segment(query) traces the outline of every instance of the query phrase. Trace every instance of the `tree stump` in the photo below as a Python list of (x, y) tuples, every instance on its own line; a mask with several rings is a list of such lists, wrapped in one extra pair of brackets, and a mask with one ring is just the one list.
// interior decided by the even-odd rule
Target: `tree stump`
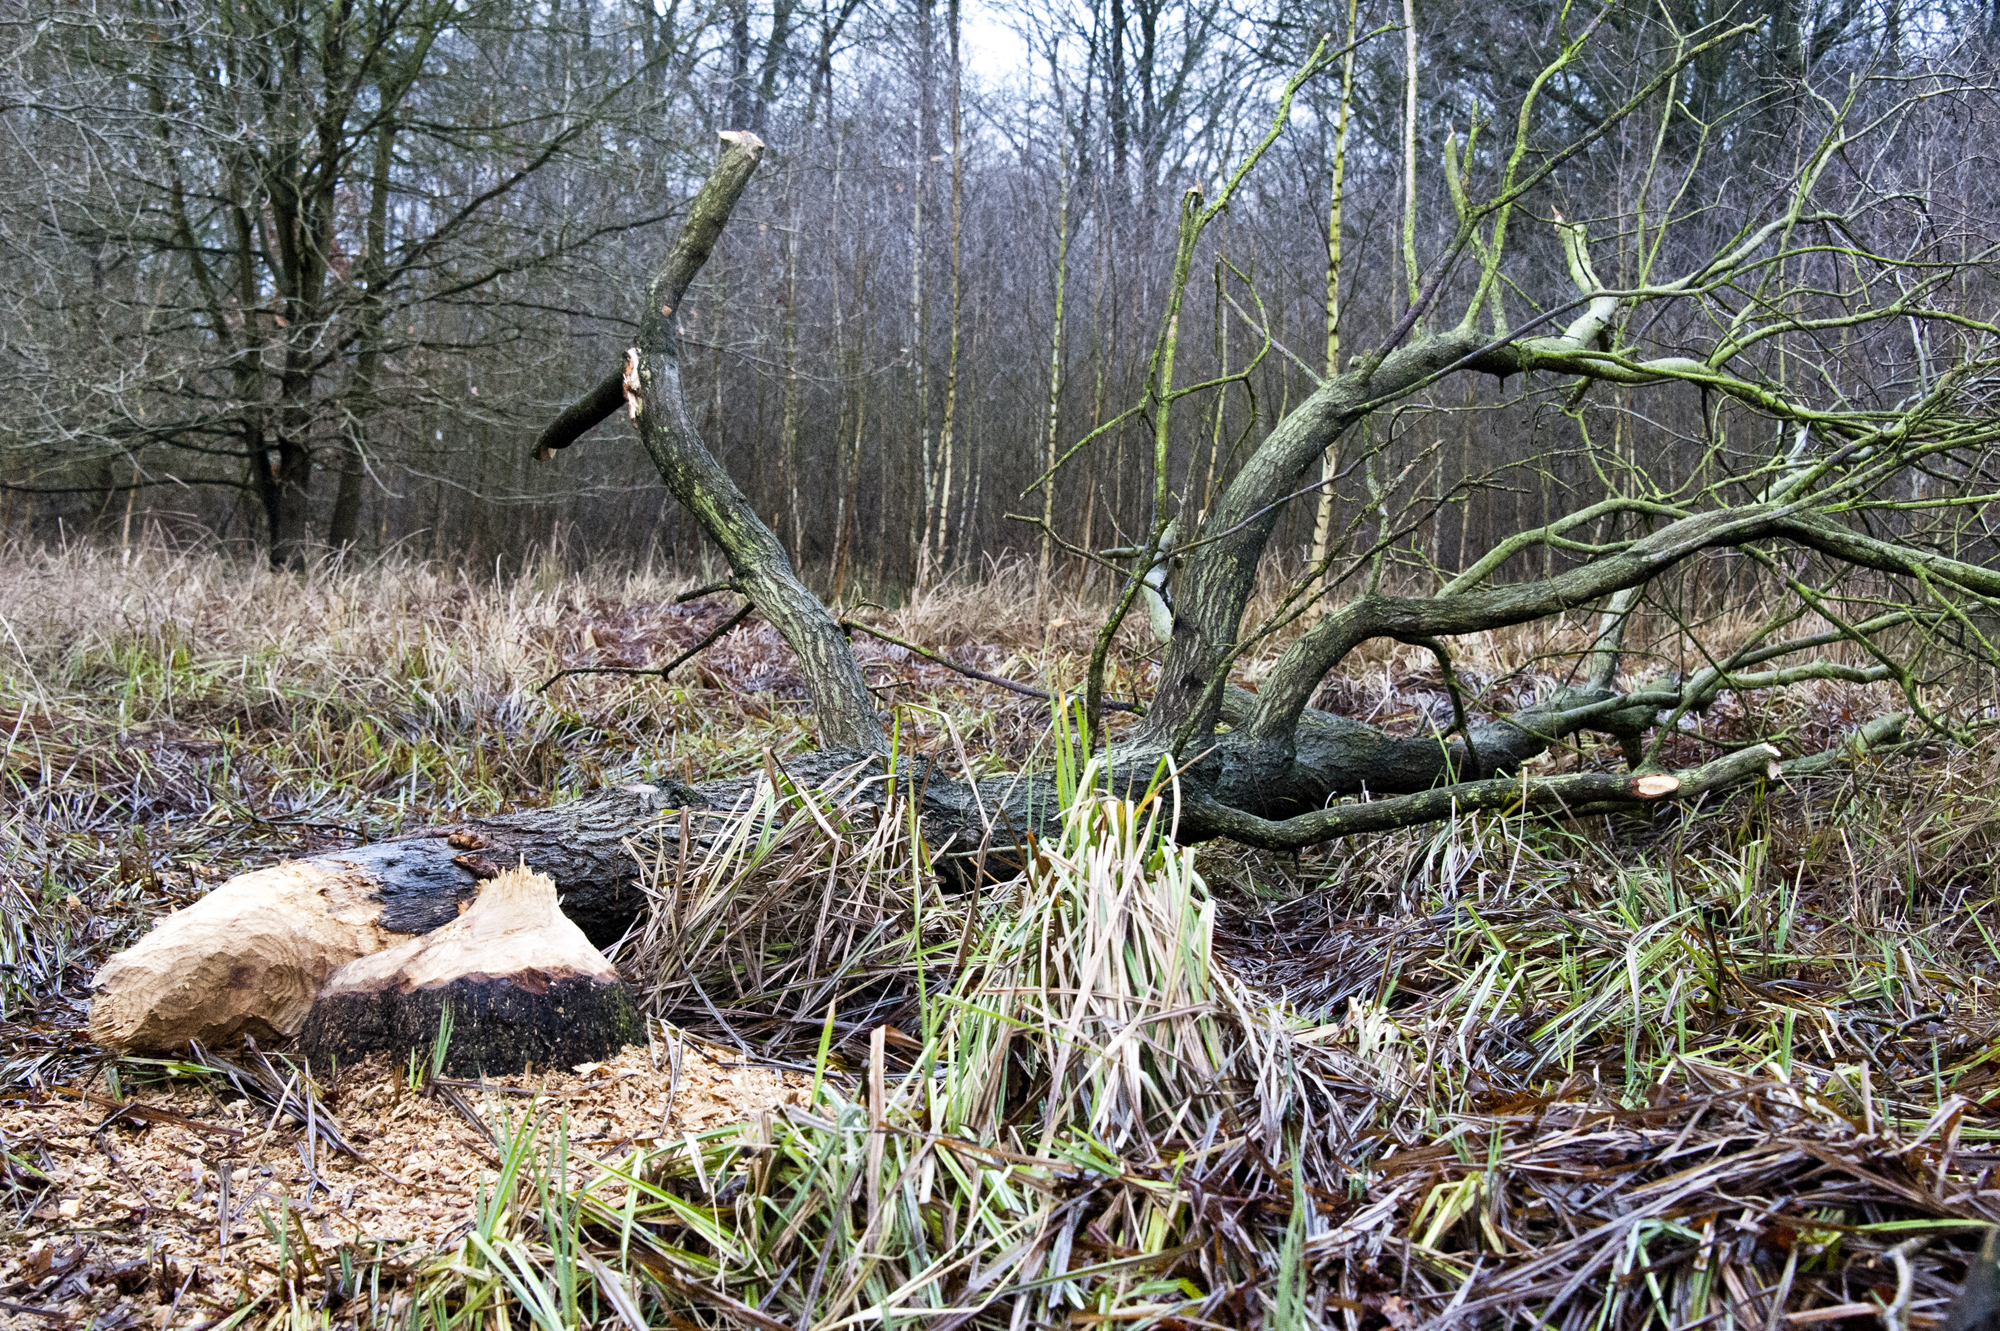
[(343, 964), (457, 917), (457, 892), (470, 896), (476, 880), (444, 862), (451, 881), (425, 874), (429, 911), (386, 901), (379, 887), (383, 868), (399, 866), (402, 847), (394, 843), (327, 858), (286, 862), (237, 876), (191, 906), (166, 917), (130, 948), (111, 958), (97, 974), (88, 1027), (93, 1038), (109, 1048), (134, 1052), (180, 1052), (192, 1039), (211, 1046), (231, 1045), (247, 1035), (269, 1043), (296, 1035), (323, 983)]
[(301, 1034), (301, 1052), (322, 1070), (381, 1052), (401, 1063), (413, 1051), (428, 1059), (450, 1012), (442, 1070), (452, 1076), (496, 1075), (603, 1060), (644, 1037), (637, 1009), (615, 969), (560, 909), (553, 880), (521, 866), (489, 880), (461, 917), (419, 938), (350, 962), (334, 973), (312, 1006)]
[(566, 914), (595, 941), (608, 947), (628, 928), (645, 903), (626, 839), (666, 809), (706, 805), (702, 794), (670, 782), (663, 786), (625, 785), (556, 808), (532, 810), (432, 828), (400, 839), (297, 859), (236, 876), (190, 906), (170, 915), (99, 971), (89, 1023), (90, 1035), (108, 1048), (135, 1053), (180, 1053), (192, 1039), (211, 1047), (231, 1046), (247, 1034), (268, 1044), (297, 1036), (320, 989), (339, 966), (452, 922), (496, 866), (520, 859), (556, 880)]

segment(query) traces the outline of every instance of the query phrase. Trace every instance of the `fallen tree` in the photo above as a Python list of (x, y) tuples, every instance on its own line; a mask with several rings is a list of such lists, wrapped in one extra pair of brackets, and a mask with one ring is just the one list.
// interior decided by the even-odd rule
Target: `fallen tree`
[[(1598, 277), (1589, 227), (1551, 208), (1546, 227), (1529, 225), (1555, 171), (1643, 111), (1665, 141), (1679, 72), (1745, 31), (1718, 25), (1687, 35), (1611, 116), (1566, 143), (1542, 144), (1536, 97), (1581, 53), (1590, 33), (1567, 46), (1525, 95), (1512, 136), (1451, 138), (1442, 169), (1456, 219), (1426, 264), (1405, 218), (1408, 306), (1386, 335), (1320, 384), (1253, 443), (1204, 505), (1172, 486), (1173, 421), (1191, 395), (1230, 392), (1250, 371), (1187, 386), (1175, 383), (1181, 305), (1205, 234), (1285, 128), (1294, 93), (1331, 63), (1324, 47), (1288, 84), (1270, 131), (1211, 199), (1192, 189), (1183, 197), (1173, 279), (1143, 399), (1074, 444), (1038, 486), (1127, 422), (1151, 432), (1153, 520), (1143, 543), (1114, 552), (1069, 549), (1118, 575), (1078, 702), (1113, 791), (1171, 778), (1180, 785), (1178, 836), (1287, 850), (1491, 809), (1595, 813), (1673, 803), (1830, 766), (1913, 735), (1965, 738), (1936, 685), (1967, 664), (2000, 660), (1984, 629), (2000, 599), (1986, 522), (1997, 423), (1986, 407), (2000, 327), (1976, 305), (1989, 250), (1940, 248), (1921, 235), (1921, 199), (1893, 180), (1895, 117), (1858, 95), (1819, 107), (1818, 136), (1729, 231), (1667, 273), (1665, 240), (1704, 210), (1638, 215), (1641, 257), (1617, 286)], [(410, 840), (307, 861), (363, 874), (375, 899), (438, 898), (516, 859), (556, 880), (566, 910), (600, 945), (618, 937), (641, 906), (627, 838), (688, 808), (724, 806), (765, 775), (806, 784), (857, 766), (919, 795), (923, 831), (944, 867), (988, 866), (1049, 820), (1055, 798), (1046, 779), (964, 782), (924, 759), (891, 767), (884, 728), (841, 619), (805, 584), (776, 536), (698, 436), (683, 392), (678, 312), (756, 169), (765, 146), (751, 133), (730, 131), (642, 305), (637, 336), (624, 361), (542, 433), (536, 455), (551, 460), (615, 414), (631, 421), (665, 484), (730, 564), (730, 593), (784, 636), (818, 720), (820, 751), (709, 789), (626, 787), (567, 807), (435, 828)], [(1593, 392), (1698, 395), (1715, 438), (1693, 476), (1653, 476), (1632, 447), (1595, 456), (1604, 492), (1450, 571), (1424, 558), (1423, 531), (1468, 490), (1427, 487), (1421, 453), (1394, 469), (1393, 430), (1367, 427), (1460, 375), (1557, 379), (1580, 429)], [(1663, 583), (1724, 554), (1779, 594), (1772, 610), (1694, 672), (1650, 673), (1627, 658), (1628, 628), (1639, 615), (1673, 616)], [(1694, 723), (1720, 698), (1820, 681), (1894, 685), (1903, 705), (1859, 722), (1838, 749), (1799, 753), (1775, 733), (1743, 744), (1712, 741)], [(1360, 648), (1386, 638), (1431, 654), (1453, 702), (1450, 723), (1403, 735), (1312, 706), (1314, 695)], [(1460, 686), (1455, 639), (1580, 613), (1597, 626), (1593, 640), (1532, 704), (1499, 714)], [(1341, 534), (1322, 526), (1312, 559), (1253, 617), (1253, 595), (1284, 511), (1345, 486), (1358, 515)], [(1163, 656), (1140, 719), (1105, 741), (1106, 683), (1121, 629), (1136, 607), (1154, 624)], [(1616, 739), (1624, 770), (1537, 772), (1534, 760), (1584, 734)], [(1280, 645), (1255, 693), (1234, 682), (1246, 653)], [(1559, 292), (1522, 236), (1553, 242)], [(1531, 291), (1536, 312), (1512, 323), (1509, 294)]]
[[(1170, 487), (1169, 442), (1175, 404), (1242, 379), (1174, 385), (1178, 316), (1200, 239), (1286, 125), (1292, 93), (1330, 63), (1324, 48), (1290, 82), (1272, 129), (1213, 200), (1185, 195), (1172, 299), (1164, 314), (1145, 399), (1076, 444), (1058, 468), (1127, 419), (1151, 423), (1155, 519), (1145, 544), (1119, 552), (1120, 594), (1099, 631), (1083, 701), (1092, 728), (1101, 728), (1111, 644), (1134, 605), (1147, 604), (1165, 654), (1142, 721), (1116, 739), (1107, 768), (1114, 784), (1143, 784), (1170, 768), (1185, 790), (1178, 835), (1284, 848), (1447, 818), (1456, 810), (1524, 805), (1587, 812), (1702, 796), (1745, 781), (1823, 769), (1836, 757), (1745, 745), (1692, 769), (1667, 771), (1668, 741), (1721, 696), (1825, 680), (1894, 683), (1909, 705), (1857, 727), (1842, 753), (1902, 741), (1907, 719), (1946, 738), (1963, 736), (1923, 702), (1924, 687), (1963, 661), (1995, 659), (1975, 620), (2000, 599), (2000, 573), (1976, 557), (1996, 424), (1983, 405), (1999, 329), (1969, 313), (1951, 286), (1972, 270), (1929, 257), (1887, 258), (1910, 215), (1884, 203), (1882, 186), (1840, 165), (1845, 154), (1881, 130), (1880, 108), (1829, 105), (1819, 140), (1776, 185), (1771, 204), (1682, 271), (1613, 288), (1596, 276), (1587, 228), (1556, 213), (1552, 227), (1571, 283), (1524, 326), (1508, 324), (1511, 234), (1554, 170), (1645, 107), (1669, 121), (1678, 72), (1745, 31), (1719, 24), (1690, 35), (1609, 121), (1552, 151), (1535, 142), (1535, 94), (1526, 97), (1513, 140), (1481, 157), (1470, 140), (1446, 144), (1444, 169), (1458, 216), (1451, 238), (1426, 268), (1409, 252), (1410, 303), (1392, 332), (1286, 414), (1248, 454), (1204, 512)], [(1713, 475), (1671, 485), (1627, 459), (1605, 498), (1512, 537), (1455, 574), (1428, 568), (1430, 590), (1402, 593), (1416, 536), (1452, 497), (1382, 480), (1383, 446), (1351, 443), (1371, 419), (1460, 374), (1564, 376), (1573, 410), (1598, 386), (1699, 393), (1766, 427), (1759, 441), (1717, 448)], [(549, 459), (622, 408), (672, 491), (729, 561), (736, 591), (785, 636), (818, 716), (824, 753), (844, 762), (883, 750), (883, 726), (835, 615), (802, 583), (777, 539), (698, 438), (682, 395), (676, 311), (758, 163), (763, 144), (732, 133), (650, 290), (627, 362), (544, 432), (536, 451)], [(1691, 674), (1620, 687), (1626, 629), (1657, 580), (1718, 551), (1761, 565), (1786, 601), (1728, 655)], [(1531, 707), (1492, 719), (1474, 716), (1452, 674), (1452, 639), (1596, 608), (1599, 633), (1573, 678)], [(1453, 725), (1437, 734), (1402, 736), (1310, 706), (1315, 690), (1359, 648), (1381, 638), (1433, 653), (1454, 699)], [(1308, 565), (1257, 624), (1245, 620), (1283, 508), (1359, 471), (1373, 511)], [(1798, 335), (1820, 348), (1821, 380), (1858, 367), (1823, 344), (1918, 328), (1922, 371), (1902, 365), (1893, 405), (1804, 389), (1771, 355)], [(926, 772), (927, 814), (953, 837), (1005, 838), (1042, 822), (1044, 794), (1030, 781), (959, 787)], [(1532, 760), (1585, 731), (1618, 739), (1628, 771), (1523, 776)], [(1657, 355), (1639, 337), (1648, 317), (1678, 306), (1730, 316), (1702, 348)], [(1254, 695), (1231, 684), (1232, 670), (1251, 647), (1291, 637)], [(1540, 89), (1580, 55), (1587, 33), (1541, 74)], [(1507, 577), (1548, 553), (1561, 562), (1542, 577)], [(1862, 666), (1826, 654), (1837, 646), (1866, 659)], [(1472, 194), (1483, 160), (1488, 191)]]

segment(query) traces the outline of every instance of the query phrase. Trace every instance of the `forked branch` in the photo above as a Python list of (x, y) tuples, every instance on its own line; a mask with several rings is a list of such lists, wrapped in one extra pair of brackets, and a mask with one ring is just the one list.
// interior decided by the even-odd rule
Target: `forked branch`
[(737, 587), (778, 630), (792, 650), (817, 714), (823, 746), (838, 751), (874, 751), (883, 747), (883, 734), (872, 696), (847, 641), (829, 610), (798, 578), (782, 545), (704, 444), (689, 415), (681, 385), (677, 315), (688, 288), (709, 257), (764, 151), (762, 140), (745, 130), (722, 133), (722, 150), (716, 166), (692, 202), (675, 245), (648, 289), (637, 340), (620, 375), (616, 401), (604, 383), (557, 422), (576, 436), (596, 422), (586, 418), (609, 403), (629, 403), (644, 444), (669, 489), (728, 558)]

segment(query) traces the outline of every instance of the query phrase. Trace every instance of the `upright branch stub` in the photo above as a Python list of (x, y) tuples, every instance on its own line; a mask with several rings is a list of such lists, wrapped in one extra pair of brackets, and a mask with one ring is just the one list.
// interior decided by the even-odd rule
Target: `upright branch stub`
[(721, 131), (722, 152), (717, 164), (691, 202), (678, 239), (649, 288), (647, 309), (642, 314), (637, 345), (642, 355), (659, 354), (678, 355), (678, 322), (675, 316), (690, 285), (709, 258), (737, 202), (760, 161), (766, 145), (751, 131)]
[[(641, 324), (640, 349), (678, 355), (677, 322), (673, 317), (689, 287), (708, 258), (762, 154), (764, 143), (749, 131), (724, 131), (719, 135), (723, 145), (722, 157), (689, 206), (687, 218), (667, 261), (654, 278)], [(536, 439), (535, 457), (546, 462), (623, 407), (630, 407), (633, 374), (629, 368), (611, 372), (589, 392), (566, 408)]]
[(818, 716), (824, 748), (876, 752), (884, 746), (881, 723), (851, 646), (828, 608), (798, 578), (783, 547), (705, 445), (690, 419), (680, 379), (677, 314), (687, 289), (706, 262), (763, 153), (763, 141), (747, 131), (723, 132), (721, 158), (691, 203), (676, 244), (650, 285), (636, 343), (618, 380), (619, 398), (631, 407), (643, 443), (668, 487), (728, 558), (738, 587), (787, 641)]
[(585, 395), (566, 408), (537, 438), (534, 451), (537, 460), (548, 461), (559, 451), (568, 447), (618, 410), (626, 402), (622, 375), (614, 372)]

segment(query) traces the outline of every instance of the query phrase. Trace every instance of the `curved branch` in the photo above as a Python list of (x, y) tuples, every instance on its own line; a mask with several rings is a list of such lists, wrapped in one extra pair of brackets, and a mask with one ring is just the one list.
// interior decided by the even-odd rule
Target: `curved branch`
[(1776, 748), (1757, 744), (1686, 772), (1636, 775), (1591, 772), (1539, 777), (1465, 782), (1383, 800), (1350, 803), (1281, 820), (1267, 820), (1204, 797), (1184, 803), (1180, 837), (1225, 837), (1253, 847), (1274, 850), (1296, 849), (1348, 835), (1372, 833), (1442, 821), (1467, 812), (1561, 811), (1622, 805), (1636, 807), (1669, 799), (1684, 800), (1757, 778), (1776, 779), (1781, 773)]
[(728, 619), (692, 646), (661, 667), (573, 667), (560, 670), (535, 689), (536, 694), (544, 693), (552, 684), (565, 677), (588, 674), (612, 674), (646, 676), (656, 676), (664, 682), (674, 670), (718, 641), (738, 626), (755, 611), (754, 603), (747, 603)]
[(1778, 532), (1786, 512), (1770, 505), (1697, 514), (1674, 522), (1616, 554), (1530, 583), (1477, 587), (1457, 594), (1428, 597), (1365, 595), (1326, 616), (1284, 654), (1265, 685), (1251, 729), (1258, 740), (1280, 739), (1291, 730), (1320, 679), (1361, 643), (1387, 636), (1408, 642), (1423, 637), (1451, 636), (1510, 626), (1574, 609), (1646, 581), (1704, 548), (1738, 545)]
[(724, 132), (721, 159), (693, 201), (675, 247), (651, 285), (622, 391), (628, 396), (645, 446), (666, 484), (726, 555), (740, 590), (779, 631), (794, 654), (818, 718), (823, 746), (838, 751), (879, 751), (885, 743), (873, 698), (849, 643), (828, 608), (798, 578), (781, 543), (704, 444), (690, 418), (681, 385), (676, 311), (687, 287), (704, 264), (761, 157), (763, 141), (746, 131)]
[(1902, 742), (1909, 717), (1907, 713), (1893, 713), (1876, 718), (1847, 735), (1840, 744), (1819, 753), (1793, 758), (1780, 764), (1785, 776), (1794, 777), (1819, 775), (1844, 763), (1851, 763), (1873, 752), (1878, 752)]

